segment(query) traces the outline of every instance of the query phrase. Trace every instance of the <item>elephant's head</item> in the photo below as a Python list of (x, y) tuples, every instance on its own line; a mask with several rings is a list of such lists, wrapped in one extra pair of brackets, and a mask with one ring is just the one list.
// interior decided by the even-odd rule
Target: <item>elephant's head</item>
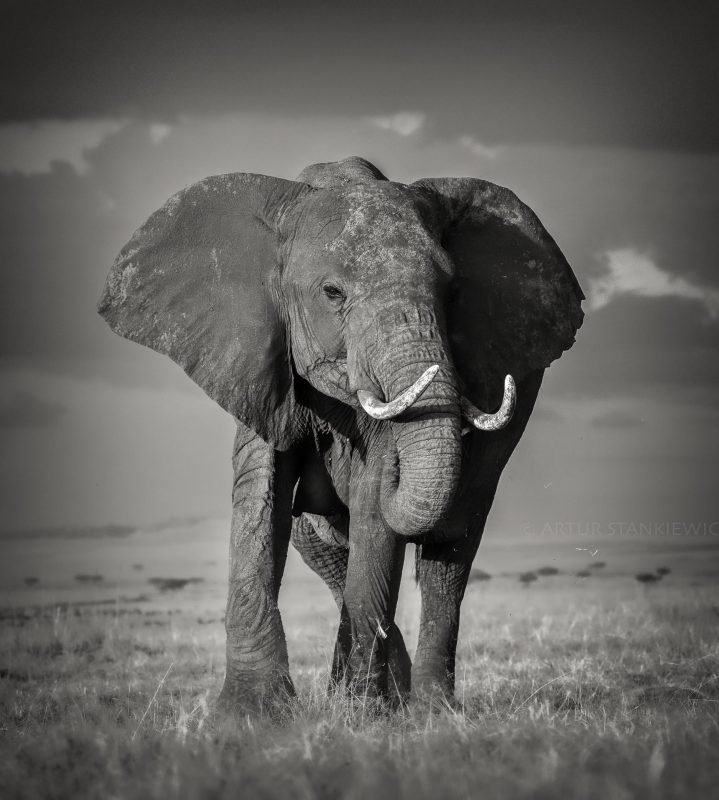
[[(389, 182), (370, 163), (357, 159), (307, 168), (296, 182), (258, 175), (236, 174), (211, 177), (177, 194), (139, 229), (114, 263), (98, 308), (115, 332), (170, 356), (220, 405), (279, 449), (288, 449), (307, 432), (307, 383), (320, 393), (390, 422), (396, 445), (398, 464), (389, 464), (383, 477), (381, 510), (388, 525), (403, 535), (418, 535), (431, 529), (445, 513), (457, 486), (461, 456), (462, 414), (487, 431), (502, 426), (511, 414), (513, 386), (504, 379), (510, 373), (517, 379), (546, 366), (571, 345), (582, 318), (581, 291), (561, 252), (533, 213), (506, 189), (476, 179), (430, 179), (407, 185)], [(480, 413), (475, 406), (501, 409), (496, 415)]]

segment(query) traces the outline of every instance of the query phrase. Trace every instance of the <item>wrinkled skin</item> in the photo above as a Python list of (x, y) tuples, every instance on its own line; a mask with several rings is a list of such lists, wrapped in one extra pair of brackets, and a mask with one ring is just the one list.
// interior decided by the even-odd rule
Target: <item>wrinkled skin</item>
[[(227, 668), (220, 704), (244, 712), (270, 706), (293, 692), (284, 633), (277, 602), (289, 540), (329, 586), (340, 612), (332, 680), (353, 680), (361, 692), (388, 697), (452, 695), (461, 600), (500, 476), (531, 414), (545, 367), (571, 345), (582, 318), (580, 289), (562, 254), (531, 211), (505, 189), (474, 179), (431, 179), (408, 185), (388, 182), (371, 163), (355, 158), (306, 168), (296, 182), (245, 174), (212, 177), (176, 195), (137, 232), (114, 264), (98, 309), (116, 332), (170, 356), (239, 422), (233, 455), (234, 479), (227, 631)], [(422, 601), (419, 645), (412, 665), (394, 617), (407, 541), (418, 543), (417, 572)], [(463, 433), (461, 396), (490, 412), (498, 407), (505, 373), (516, 378), (518, 402), (512, 420), (500, 431)], [(389, 402), (434, 364), (440, 369), (428, 388), (406, 412), (385, 421), (370, 418), (357, 403), (360, 389)]]

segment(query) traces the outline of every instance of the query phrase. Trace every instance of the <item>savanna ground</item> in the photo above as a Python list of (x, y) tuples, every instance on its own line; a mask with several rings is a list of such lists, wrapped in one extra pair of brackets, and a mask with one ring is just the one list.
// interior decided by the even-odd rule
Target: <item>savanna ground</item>
[[(174, 577), (196, 577), (182, 588), (151, 581), (161, 563), (131, 538), (102, 544), (67, 540), (51, 558), (5, 569), (0, 653), (0, 795), (4, 798), (342, 797), (358, 798), (551, 797), (583, 798), (715, 796), (719, 782), (719, 607), (716, 548), (603, 547), (604, 564), (571, 543), (529, 543), (478, 557), (477, 567), (493, 566), (491, 580), (472, 582), (464, 604), (458, 662), (458, 706), (379, 714), (361, 697), (325, 693), (336, 615), (328, 591), (298, 564), (291, 565), (282, 606), (297, 696), (282, 720), (244, 720), (234, 727), (216, 725), (211, 711), (224, 670), (224, 632), (222, 624), (223, 563), (188, 555), (183, 563), (181, 540)], [(410, 647), (417, 636), (417, 593), (408, 574), (398, 618)], [(524, 586), (517, 579), (521, 572), (549, 564), (560, 571)], [(660, 582), (641, 584), (633, 575), (665, 564), (672, 569)], [(113, 576), (97, 570), (109, 563), (107, 547), (115, 552)], [(118, 565), (120, 552), (146, 563)], [(67, 570), (81, 562), (85, 570), (70, 576)], [(32, 566), (41, 577), (21, 574)]]

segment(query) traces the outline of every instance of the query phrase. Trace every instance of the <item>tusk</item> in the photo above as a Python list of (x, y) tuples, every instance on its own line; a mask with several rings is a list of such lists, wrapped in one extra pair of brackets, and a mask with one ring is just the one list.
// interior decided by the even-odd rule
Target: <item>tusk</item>
[(512, 417), (516, 403), (516, 386), (512, 376), (508, 374), (505, 378), (503, 401), (499, 409), (494, 415), (479, 411), (466, 397), (461, 397), (461, 409), (463, 414), (474, 427), (483, 431), (494, 431), (502, 429), (508, 424)]
[(416, 402), (432, 381), (439, 370), (439, 365), (434, 365), (426, 370), (414, 384), (408, 388), (392, 401), (386, 403), (380, 400), (369, 391), (359, 390), (357, 396), (360, 403), (365, 412), (373, 418), (382, 420), (394, 418), (409, 408)]

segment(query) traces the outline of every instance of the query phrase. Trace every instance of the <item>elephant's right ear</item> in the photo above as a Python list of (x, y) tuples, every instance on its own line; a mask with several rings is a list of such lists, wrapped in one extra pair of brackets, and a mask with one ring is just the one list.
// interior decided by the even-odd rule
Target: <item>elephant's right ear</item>
[(279, 223), (309, 189), (305, 184), (258, 175), (240, 173), (210, 177), (178, 193), (148, 219), (121, 252), (111, 270), (97, 309), (116, 333), (169, 356), (214, 400), (276, 447), (283, 449), (292, 444), (296, 414), (292, 370), (284, 322), (278, 305), (277, 284), (281, 270)]

